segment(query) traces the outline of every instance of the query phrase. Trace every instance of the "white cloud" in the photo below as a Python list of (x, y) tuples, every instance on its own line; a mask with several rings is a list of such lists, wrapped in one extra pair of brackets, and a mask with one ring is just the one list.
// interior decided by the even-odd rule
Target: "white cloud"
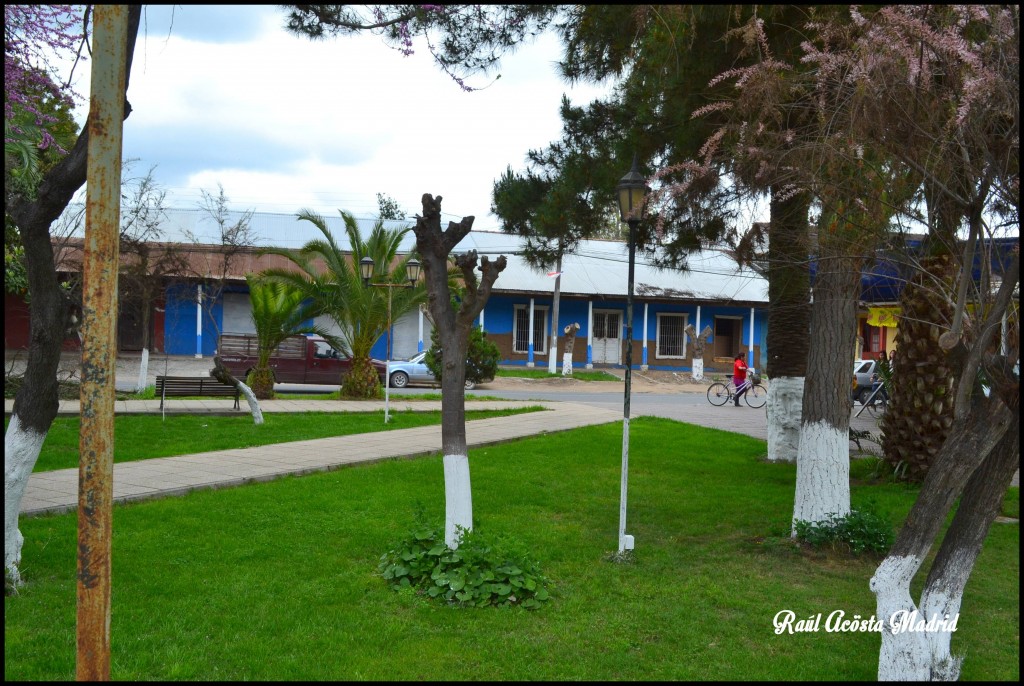
[[(157, 177), (170, 187), (170, 203), (185, 208), (197, 202), (200, 187), (212, 191), (220, 181), (235, 207), (290, 213), (303, 206), (334, 215), (339, 208), (359, 213), (375, 213), (377, 192), (393, 196), (407, 212), (416, 213), (422, 193), (443, 194), (445, 214), (477, 216), (477, 228), (495, 228), (498, 220), (489, 214), (491, 185), (508, 165), (521, 170), (528, 149), (543, 147), (560, 136), (559, 102), (564, 91), (577, 103), (591, 100), (603, 88), (582, 87), (571, 90), (557, 76), (553, 64), (561, 52), (557, 37), (547, 34), (502, 61), (501, 78), (485, 89), (466, 94), (434, 65), (425, 46), (419, 45), (415, 55), (406, 58), (369, 34), (314, 42), (291, 35), (282, 28), (283, 14), (266, 8), (179, 6), (169, 38), (167, 16), (151, 11), (145, 36), (140, 32), (128, 96), (134, 110), (126, 125), (124, 156), (139, 157), (143, 166), (157, 165)], [(212, 42), (216, 22), (235, 29), (224, 34), (229, 42)], [(476, 76), (470, 83), (485, 86), (491, 79)]]

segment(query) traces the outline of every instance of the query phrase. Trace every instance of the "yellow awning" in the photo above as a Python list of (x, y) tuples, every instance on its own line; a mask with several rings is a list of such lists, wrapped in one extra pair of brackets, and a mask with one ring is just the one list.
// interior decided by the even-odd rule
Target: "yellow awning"
[(867, 322), (869, 325), (879, 327), (897, 327), (897, 319), (900, 312), (900, 307), (868, 307), (869, 315)]

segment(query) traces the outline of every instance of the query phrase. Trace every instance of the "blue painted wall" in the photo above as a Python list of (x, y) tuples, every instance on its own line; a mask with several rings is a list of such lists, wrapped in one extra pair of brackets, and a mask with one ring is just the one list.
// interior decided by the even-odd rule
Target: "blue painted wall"
[[(172, 285), (167, 289), (165, 320), (165, 344), (167, 353), (177, 355), (195, 355), (197, 348), (196, 321), (196, 285)], [(202, 326), (202, 353), (204, 357), (214, 355), (217, 343), (218, 332), (223, 323), (223, 299), (217, 299), (212, 308), (204, 307)]]

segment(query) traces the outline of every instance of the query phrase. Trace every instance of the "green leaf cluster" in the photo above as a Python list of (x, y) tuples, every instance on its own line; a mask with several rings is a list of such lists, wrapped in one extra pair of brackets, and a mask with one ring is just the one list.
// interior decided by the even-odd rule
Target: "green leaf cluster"
[[(469, 337), (465, 374), (465, 379), (478, 384), (493, 380), (497, 373), (501, 356), (496, 344), (486, 338), (486, 334), (478, 325), (471, 330)], [(431, 345), (423, 362), (439, 381), (442, 377), (442, 353), (440, 347), (437, 328), (434, 328), (431, 335)]]
[(835, 513), (829, 513), (824, 520), (813, 522), (802, 520), (795, 520), (794, 525), (797, 540), (819, 548), (828, 545), (834, 548), (843, 546), (856, 556), (865, 552), (885, 554), (893, 544), (895, 535), (892, 525), (886, 520), (868, 510), (852, 510), (847, 516), (840, 516)]
[(386, 581), (397, 590), (413, 589), (420, 595), (465, 607), (518, 606), (531, 610), (539, 609), (551, 597), (547, 588), (549, 582), (542, 574), (538, 565), (522, 552), (520, 544), (509, 539), (491, 540), (476, 532), (461, 530), (458, 548), (454, 550), (446, 546), (442, 527), (433, 527), (421, 520), (403, 541), (381, 557), (378, 569)]

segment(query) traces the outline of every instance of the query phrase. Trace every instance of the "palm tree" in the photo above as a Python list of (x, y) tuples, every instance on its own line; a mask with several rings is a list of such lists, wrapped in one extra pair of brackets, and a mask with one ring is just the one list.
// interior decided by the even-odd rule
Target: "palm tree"
[[(396, 320), (425, 300), (426, 290), (422, 285), (406, 288), (375, 288), (374, 283), (402, 284), (405, 278), (405, 265), (413, 255), (398, 256), (398, 247), (410, 228), (386, 228), (383, 221), (378, 219), (365, 242), (362, 238), (356, 220), (349, 212), (340, 211), (350, 247), (349, 253), (341, 249), (323, 217), (308, 209), (296, 215), (299, 220), (309, 221), (323, 233), (324, 238), (308, 241), (297, 253), (282, 249), (269, 248), (260, 252), (283, 256), (297, 266), (299, 270), (275, 269), (263, 271), (264, 278), (291, 286), (312, 302), (311, 315), (327, 315), (339, 326), (339, 348), (352, 358), (352, 369), (342, 380), (342, 395), (349, 397), (377, 397), (380, 393), (380, 381), (370, 361), (370, 352), (373, 346), (388, 329), (388, 298), (391, 297), (391, 321)], [(374, 260), (375, 270), (370, 285), (363, 284), (358, 265), (365, 256)], [(318, 267), (317, 261), (323, 261), (324, 268)]]
[(290, 336), (295, 334), (312, 333), (331, 338), (330, 334), (321, 326), (303, 324), (312, 317), (314, 305), (298, 290), (288, 285), (266, 280), (254, 274), (247, 274), (252, 311), (252, 319), (256, 329), (257, 347), (257, 363), (246, 381), (258, 399), (268, 399), (274, 396), (274, 376), (268, 362), (274, 349)]

